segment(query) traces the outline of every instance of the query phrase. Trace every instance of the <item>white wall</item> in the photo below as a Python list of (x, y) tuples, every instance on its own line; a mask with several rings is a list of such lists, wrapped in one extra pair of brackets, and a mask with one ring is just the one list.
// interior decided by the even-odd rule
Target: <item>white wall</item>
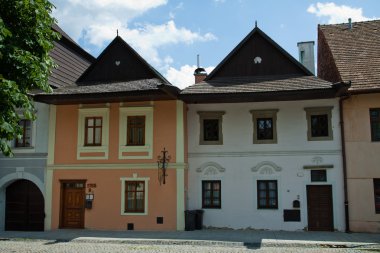
[[(201, 181), (207, 179), (221, 180), (222, 195), (222, 209), (204, 209), (204, 225), (214, 227), (246, 228), (288, 230), (299, 230), (307, 227), (307, 208), (306, 185), (319, 184), (325, 184), (332, 185), (333, 189), (334, 229), (344, 230), (343, 179), (342, 172), (338, 101), (334, 99), (305, 101), (219, 104), (188, 104), (189, 173), (188, 209), (201, 209)], [(333, 141), (307, 141), (307, 124), (305, 107), (321, 107), (324, 106), (333, 106), (332, 116), (333, 136)], [(277, 144), (253, 144), (253, 125), (252, 116), (249, 111), (259, 109), (279, 109), (277, 116)], [(223, 145), (199, 145), (199, 116), (196, 111), (214, 111), (226, 111), (223, 117)], [(268, 180), (274, 179), (278, 181), (278, 210), (257, 210), (257, 185), (256, 181), (261, 179)], [(333, 169), (327, 169), (327, 182), (319, 183), (311, 183), (309, 170), (303, 169), (304, 165), (317, 165), (324, 165), (329, 164), (333, 165)], [(292, 202), (298, 198), (301, 202), (301, 222), (283, 222), (283, 209), (292, 209)], [(262, 162), (270, 163), (257, 171), (251, 170)], [(203, 165), (210, 162), (218, 164), (207, 168)], [(219, 164), (224, 169), (217, 169)]]

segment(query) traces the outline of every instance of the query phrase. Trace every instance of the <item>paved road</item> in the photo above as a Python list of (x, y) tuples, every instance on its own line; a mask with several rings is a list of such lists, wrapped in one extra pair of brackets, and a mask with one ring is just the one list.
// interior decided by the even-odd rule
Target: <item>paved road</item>
[(257, 252), (274, 252), (285, 253), (290, 252), (294, 253), (299, 252), (352, 252), (380, 252), (380, 247), (374, 247), (365, 249), (360, 247), (352, 248), (331, 248), (331, 245), (307, 246), (302, 246), (302, 247), (294, 245), (261, 247), (260, 245), (255, 244), (243, 246), (215, 246), (209, 245), (205, 246), (195, 245), (167, 245), (145, 244), (114, 243), (82, 242), (77, 242), (73, 241), (65, 242), (50, 240), (13, 239), (9, 240), (0, 241), (0, 252), (14, 253), (23, 252), (56, 253), (90, 253), (88, 252), (101, 253), (109, 252), (116, 253), (127, 252), (136, 253), (171, 252), (192, 253), (203, 252), (218, 253)]

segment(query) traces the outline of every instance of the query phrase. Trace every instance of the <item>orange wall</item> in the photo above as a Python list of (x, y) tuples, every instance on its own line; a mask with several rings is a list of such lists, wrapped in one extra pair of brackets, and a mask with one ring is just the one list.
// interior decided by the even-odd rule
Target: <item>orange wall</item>
[(110, 105), (109, 138), (109, 155), (108, 159), (96, 160), (77, 160), (77, 146), (78, 124), (78, 105), (61, 105), (57, 106), (56, 121), (56, 132), (55, 155), (55, 164), (73, 164), (96, 163), (145, 163), (156, 162), (158, 156), (164, 147), (168, 150), (171, 157), (171, 162), (176, 162), (176, 101), (154, 101), (153, 125), (153, 155), (152, 159), (118, 160), (119, 130), (119, 103), (114, 103)]
[(380, 142), (371, 142), (371, 134), (369, 108), (380, 108), (380, 94), (364, 94), (362, 95), (354, 95), (344, 101), (344, 119), (347, 166), (348, 194), (350, 229), (355, 232), (380, 232), (380, 214), (376, 214), (375, 210), (374, 197), (373, 178), (380, 178), (379, 162), (380, 146)]
[[(160, 186), (157, 177), (157, 170), (119, 170), (103, 168), (105, 169), (81, 170), (55, 170), (53, 177), (52, 223), (52, 229), (59, 229), (60, 201), (60, 179), (74, 179), (78, 180), (85, 179), (87, 184), (96, 184), (96, 188), (92, 188), (94, 196), (93, 208), (85, 210), (85, 228), (91, 229), (108, 230), (127, 230), (127, 223), (134, 223), (134, 230), (176, 230), (176, 175), (175, 170), (171, 169), (167, 171), (168, 176), (166, 184)], [(137, 173), (137, 177), (149, 177), (148, 188), (148, 215), (132, 216), (121, 215), (121, 177), (133, 177), (133, 173)], [(156, 224), (156, 217), (164, 217), (164, 224)], [(89, 191), (86, 187), (86, 193)]]

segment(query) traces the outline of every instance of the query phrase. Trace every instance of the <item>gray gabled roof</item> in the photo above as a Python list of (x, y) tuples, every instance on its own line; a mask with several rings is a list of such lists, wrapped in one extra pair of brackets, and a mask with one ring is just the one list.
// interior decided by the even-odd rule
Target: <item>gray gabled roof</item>
[(61, 34), (61, 39), (54, 42), (54, 47), (49, 53), (55, 63), (56, 63), (57, 67), (52, 70), (52, 73), (49, 78), (49, 84), (54, 88), (58, 88), (68, 86), (73, 86), (75, 82), (79, 77), (90, 65), (96, 59), (88, 53), (83, 49), (58, 26), (59, 25), (54, 24), (52, 28), (57, 32)]

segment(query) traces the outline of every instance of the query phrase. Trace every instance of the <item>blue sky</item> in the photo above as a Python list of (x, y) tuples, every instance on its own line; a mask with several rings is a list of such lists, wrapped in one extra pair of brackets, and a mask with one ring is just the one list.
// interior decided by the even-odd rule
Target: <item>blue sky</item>
[(354, 22), (380, 18), (380, 0), (323, 1), (295, 0), (195, 0), (88, 0), (51, 0), (56, 7), (53, 14), (57, 19), (60, 26), (64, 30), (85, 49), (96, 57), (116, 35), (117, 28), (121, 37), (134, 48), (172, 83), (182, 88), (193, 83), (194, 79), (192, 75), (196, 64), (196, 55), (200, 53), (201, 65), (209, 72), (253, 29), (256, 20), (261, 29), (294, 57), (298, 59), (297, 42), (317, 40), (317, 24), (345, 23), (350, 16)]

